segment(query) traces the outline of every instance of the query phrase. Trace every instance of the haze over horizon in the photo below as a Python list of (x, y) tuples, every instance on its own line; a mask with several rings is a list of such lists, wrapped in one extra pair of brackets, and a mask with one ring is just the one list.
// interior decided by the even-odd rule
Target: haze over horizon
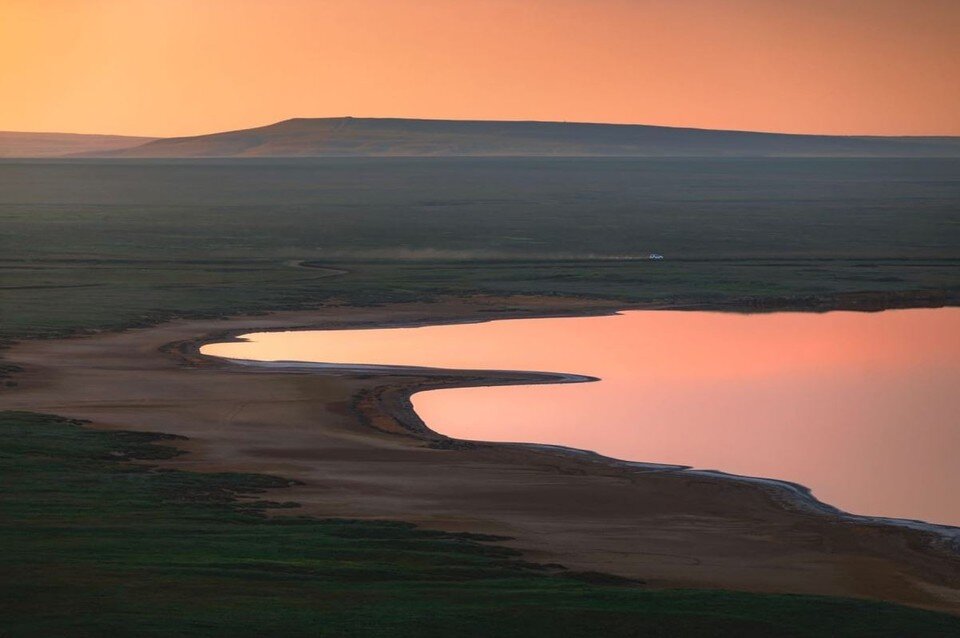
[(729, 130), (845, 135), (960, 135), (960, 38), (960, 4), (951, 0), (812, 0), (802, 3), (776, 3), (765, 0), (692, 0), (680, 3), (663, 0), (454, 0), (417, 1), (355, 0), (351, 3), (230, 1), (142, 0), (6, 0), (0, 10), (0, 130), (154, 136), (187, 136), (254, 127), (295, 117), (388, 117), (424, 119), (554, 121), (638, 124)]
[(713, 128), (697, 126), (682, 126), (666, 124), (654, 124), (646, 122), (609, 122), (578, 120), (559, 120), (500, 118), (483, 119), (479, 118), (407, 117), (395, 117), (390, 115), (374, 116), (358, 116), (347, 114), (316, 116), (294, 115), (239, 128), (231, 128), (211, 130), (183, 135), (141, 135), (126, 133), (79, 132), (64, 130), (23, 130), (1, 129), (0, 133), (9, 134), (27, 134), (126, 138), (148, 140), (156, 140), (192, 138), (262, 129), (297, 121), (316, 121), (345, 120), (470, 123), (519, 124), (555, 124), (629, 126), (731, 133), (759, 133), (763, 134), (829, 137), (882, 138), (960, 138), (960, 132), (953, 134), (913, 134), (829, 133), (825, 134), (817, 133), (747, 129)]

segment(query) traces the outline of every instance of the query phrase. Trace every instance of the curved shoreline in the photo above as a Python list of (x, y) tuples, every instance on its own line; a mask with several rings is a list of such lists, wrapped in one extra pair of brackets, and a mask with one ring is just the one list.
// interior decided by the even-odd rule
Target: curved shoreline
[(0, 409), (27, 410), (87, 420), (95, 428), (171, 433), (184, 453), (158, 466), (189, 471), (263, 473), (298, 481), (282, 497), (301, 506), (296, 512), (273, 512), (321, 517), (396, 520), (443, 531), (484, 533), (511, 538), (503, 543), (533, 561), (645, 580), (651, 588), (694, 588), (849, 597), (893, 602), (960, 615), (960, 559), (942, 536), (928, 530), (840, 516), (817, 510), (782, 485), (697, 471), (621, 461), (558, 446), (460, 441), (432, 432), (412, 412), (409, 397), (417, 391), (465, 385), (530, 382), (530, 374), (444, 371), (434, 374), (268, 368), (234, 363), (199, 354), (199, 347), (254, 332), (422, 325), (536, 317), (609, 315), (621, 308), (653, 309), (653, 305), (565, 298), (483, 296), (371, 307), (339, 305), (228, 318), (180, 319), (153, 326), (58, 339), (24, 341), (11, 345), (4, 358), (17, 365), (16, 383), (0, 392)]
[[(245, 332), (224, 340), (206, 340), (195, 345), (195, 355), (235, 365), (269, 369), (274, 372), (288, 372), (334, 374), (415, 375), (422, 379), (422, 383), (403, 389), (388, 385), (376, 390), (400, 393), (399, 400), (385, 401), (375, 390), (376, 408), (390, 417), (412, 436), (444, 445), (506, 446), (545, 451), (562, 455), (589, 459), (602, 464), (643, 472), (684, 472), (691, 475), (755, 485), (766, 491), (789, 507), (803, 509), (810, 513), (863, 524), (901, 527), (934, 535), (940, 539), (949, 550), (960, 555), (960, 527), (907, 518), (861, 515), (846, 511), (817, 498), (808, 486), (779, 478), (741, 475), (720, 470), (695, 468), (691, 466), (614, 458), (589, 450), (548, 443), (492, 441), (458, 439), (433, 430), (413, 409), (412, 398), (415, 394), (446, 389), (516, 385), (561, 384), (600, 381), (598, 377), (568, 373), (496, 369), (451, 369), (420, 366), (377, 364), (346, 364), (289, 360), (269, 361), (229, 358), (201, 353), (203, 345), (244, 340)], [(373, 329), (481, 323), (497, 319), (477, 319), (464, 321), (364, 326)], [(372, 428), (378, 415), (365, 414), (371, 408), (362, 406), (363, 397), (356, 397), (354, 408)], [(301, 331), (280, 328), (260, 332), (282, 332)], [(622, 308), (604, 315), (620, 314)], [(592, 314), (563, 316), (597, 316)], [(303, 330), (323, 330), (323, 328), (309, 328)], [(531, 316), (527, 318), (547, 318), (543, 316)]]

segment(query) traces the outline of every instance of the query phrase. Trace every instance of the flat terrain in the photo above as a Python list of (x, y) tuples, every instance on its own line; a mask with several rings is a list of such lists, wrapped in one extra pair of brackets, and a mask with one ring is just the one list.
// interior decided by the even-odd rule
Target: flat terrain
[[(425, 300), (444, 295), (495, 294), (543, 294), (601, 298), (663, 306), (744, 309), (882, 307), (955, 303), (960, 287), (960, 160), (811, 160), (333, 159), (329, 160), (0, 161), (0, 337), (50, 336), (74, 331), (148, 324), (171, 316), (212, 315), (293, 308), (334, 301), (365, 304)], [(299, 266), (304, 260), (348, 273), (341, 276)], [(666, 255), (664, 262), (648, 262), (651, 251)]]
[(198, 474), (147, 465), (176, 454), (169, 435), (121, 431), (98, 431), (53, 416), (0, 411), (0, 474), (3, 478), (0, 526), (0, 622), (5, 636), (261, 636), (268, 633), (289, 636), (513, 636), (656, 635), (711, 636), (955, 636), (960, 630), (952, 617), (887, 604), (807, 596), (763, 595), (710, 591), (655, 591), (635, 582), (526, 563), (491, 537), (421, 530), (404, 523), (302, 517), (265, 518), (264, 513), (290, 504), (265, 501), (289, 481), (263, 475), (228, 473)]
[(82, 153), (101, 152), (136, 146), (152, 141), (157, 138), (110, 135), (55, 133), (17, 132), (0, 131), (0, 157), (32, 158), (51, 157)]
[[(459, 445), (418, 429), (403, 400), (407, 392), (425, 385), (491, 381), (473, 374), (436, 377), (271, 373), (202, 361), (194, 355), (198, 338), (252, 330), (317, 325), (369, 325), (576, 312), (603, 312), (622, 307), (752, 310), (910, 307), (955, 304), (960, 296), (960, 164), (954, 160), (356, 160), (0, 161), (0, 339), (5, 340), (0, 408), (92, 420), (99, 452), (80, 461), (61, 458), (81, 436), (42, 416), (4, 416), (7, 426), (50, 434), (21, 448), (5, 448), (4, 496), (17, 494), (14, 550), (6, 552), (5, 600), (15, 606), (20, 635), (63, 633), (79, 615), (67, 603), (84, 590), (111, 612), (85, 616), (87, 634), (113, 633), (133, 616), (146, 627), (181, 621), (163, 610), (191, 608), (175, 630), (210, 635), (212, 628), (304, 627), (332, 592), (350, 590), (340, 567), (297, 564), (302, 541), (262, 528), (239, 545), (217, 544), (198, 580), (196, 553), (171, 567), (168, 550), (145, 558), (138, 547), (112, 544), (137, 517), (106, 462), (146, 456), (165, 469), (204, 472), (184, 479), (201, 490), (188, 498), (211, 517), (213, 528), (185, 528), (185, 538), (237, 533), (233, 498), (279, 484), (273, 478), (217, 479), (219, 472), (259, 473), (303, 482), (263, 498), (301, 503), (301, 508), (243, 511), (261, 521), (266, 512), (413, 522), (451, 534), (467, 531), (507, 536), (491, 552), (516, 550), (522, 560), (620, 576), (629, 591), (575, 591), (528, 580), (527, 566), (492, 566), (500, 603), (491, 605), (489, 580), (436, 573), (433, 557), (402, 555), (361, 588), (389, 618), (366, 619), (384, 633), (475, 626), (474, 635), (492, 635), (488, 611), (533, 591), (520, 611), (509, 611), (555, 635), (585, 635), (585, 617), (630, 636), (641, 626), (665, 633), (750, 635), (902, 635), (904, 625), (917, 635), (944, 635), (956, 622), (905, 616), (906, 626), (865, 603), (831, 600), (827, 610), (804, 598), (795, 616), (769, 615), (794, 608), (782, 600), (718, 593), (717, 588), (757, 593), (815, 594), (887, 601), (956, 614), (960, 609), (957, 554), (929, 534), (823, 515), (772, 489), (674, 472), (638, 472), (595, 459), (500, 445)], [(174, 444), (190, 453), (164, 460), (156, 451), (103, 452), (124, 442), (107, 433), (134, 430), (186, 435)], [(395, 569), (416, 580), (444, 583), (440, 616), (415, 608)], [(155, 522), (193, 519), (199, 512), (180, 510), (162, 471), (149, 500)], [(32, 460), (46, 459), (76, 481), (30, 493)], [(637, 599), (633, 579), (644, 580), (644, 592), (678, 587), (714, 590), (688, 599)], [(659, 622), (650, 605), (690, 616), (690, 606), (713, 609), (698, 627)], [(345, 561), (360, 571), (378, 569), (386, 558), (362, 542)], [(67, 521), (64, 506), (72, 501), (105, 527)], [(454, 564), (479, 552), (468, 538), (444, 536), (456, 544)], [(575, 598), (593, 610), (580, 615), (563, 612)], [(107, 574), (72, 571), (79, 565), (107, 565)], [(200, 607), (211, 587), (230, 596)], [(58, 619), (44, 629), (35, 620), (50, 609)], [(309, 579), (338, 584), (329, 589), (300, 586)], [(311, 538), (329, 544), (329, 530), (313, 529)], [(263, 545), (248, 541), (262, 531), (273, 539)], [(341, 617), (337, 636), (357, 627)], [(146, 576), (141, 598), (128, 588)], [(646, 260), (649, 251), (667, 255), (661, 263)], [(268, 589), (272, 603), (253, 611)], [(136, 537), (156, 543), (143, 526)], [(380, 532), (364, 526), (361, 539)], [(184, 597), (157, 597), (173, 589)]]
[[(508, 545), (521, 551), (527, 560), (642, 579), (657, 587), (695, 587), (863, 597), (960, 612), (960, 557), (932, 534), (842, 519), (800, 506), (787, 492), (675, 471), (646, 472), (593, 460), (509, 445), (449, 446), (427, 432), (415, 436), (391, 415), (403, 414), (402, 391), (426, 384), (475, 383), (484, 376), (465, 372), (462, 379), (385, 375), (282, 373), (216, 363), (195, 357), (193, 340), (204, 335), (304, 325), (354, 325), (445, 320), (535, 312), (595, 312), (605, 309), (600, 304), (556, 305), (548, 300), (517, 299), (518, 311), (503, 313), (501, 299), (478, 299), (468, 302), (398, 305), (385, 309), (340, 308), (259, 318), (172, 322), (161, 327), (61, 341), (33, 341), (13, 347), (8, 358), (25, 368), (15, 388), (0, 395), (0, 409), (40, 411), (93, 421), (98, 428), (158, 430), (190, 438), (181, 445), (192, 454), (166, 462), (182, 470), (261, 472), (304, 482), (281, 497), (301, 503), (305, 513), (322, 516), (399, 519), (449, 531), (470, 531), (515, 537)], [(183, 347), (161, 348), (185, 339)]]

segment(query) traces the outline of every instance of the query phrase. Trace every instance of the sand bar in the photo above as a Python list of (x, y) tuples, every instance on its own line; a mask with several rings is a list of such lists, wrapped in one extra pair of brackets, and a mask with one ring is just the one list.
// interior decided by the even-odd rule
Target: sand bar
[(520, 373), (283, 369), (243, 366), (199, 356), (199, 345), (250, 332), (281, 329), (404, 325), (510, 317), (600, 313), (617, 310), (610, 303), (517, 297), (505, 300), (485, 298), (367, 308), (340, 307), (219, 320), (180, 320), (155, 327), (69, 339), (23, 342), (6, 351), (5, 359), (26, 369), (0, 395), (0, 409), (35, 410), (91, 420), (96, 427), (167, 432), (191, 438), (179, 444), (189, 453), (164, 464), (188, 470), (265, 472), (304, 482), (273, 498), (301, 502), (299, 513), (325, 516), (399, 519), (437, 528), (499, 534), (514, 538), (506, 543), (523, 551), (526, 559), (642, 579), (652, 587), (701, 587), (872, 598), (960, 614), (960, 555), (947, 539), (931, 530), (850, 517), (829, 508), (810, 507), (778, 485), (653, 465), (613, 463), (601, 457), (543, 446), (462, 443), (431, 433), (411, 412), (408, 395), (427, 388), (531, 381)]

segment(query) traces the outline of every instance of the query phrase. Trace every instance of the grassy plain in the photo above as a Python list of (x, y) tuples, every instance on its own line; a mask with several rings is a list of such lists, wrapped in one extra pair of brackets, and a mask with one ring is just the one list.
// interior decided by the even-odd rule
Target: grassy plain
[[(329, 302), (376, 303), (478, 293), (580, 295), (675, 306), (780, 307), (815, 296), (817, 309), (829, 307), (836, 295), (868, 292), (883, 295), (919, 295), (954, 302), (960, 292), (960, 160), (767, 159), (763, 160), (475, 159), (138, 160), (0, 161), (0, 338), (43, 336), (151, 323), (170, 316), (255, 312)], [(337, 277), (296, 266), (303, 259), (349, 272)], [(644, 259), (649, 252), (666, 254), (666, 261), (653, 263)]]
[(251, 474), (207, 474), (151, 469), (148, 461), (176, 454), (160, 434), (89, 430), (75, 422), (33, 413), (0, 412), (0, 522), (0, 633), (5, 636), (260, 636), (538, 636), (676, 636), (957, 636), (960, 626), (953, 617), (884, 604), (838, 599), (696, 591), (647, 591), (638, 583), (611, 581), (522, 562), (492, 538), (422, 531), (400, 523), (263, 516), (267, 508), (285, 506), (262, 498), (282, 498), (283, 479)]
[[(561, 160), (342, 159), (338, 160), (0, 161), (0, 339), (46, 338), (79, 332), (152, 324), (174, 316), (217, 316), (333, 303), (374, 304), (487, 293), (593, 296), (653, 305), (767, 308), (812, 298), (824, 309), (840, 295), (872, 293), (909, 304), (918, 297), (955, 303), (960, 290), (960, 160)], [(600, 585), (535, 569), (493, 545), (470, 537), (435, 534), (396, 524), (303, 519), (265, 519), (265, 505), (236, 499), (284, 482), (270, 477), (155, 471), (127, 462), (169, 454), (146, 435), (91, 431), (52, 417), (10, 412), (0, 417), (1, 507), (0, 635), (451, 635), (589, 635), (601, 628), (604, 635), (939, 635), (957, 634), (955, 619), (886, 605), (841, 600), (712, 592), (654, 592), (627, 585)], [(648, 252), (664, 253), (665, 262), (648, 262)], [(304, 261), (346, 273), (303, 267)]]

